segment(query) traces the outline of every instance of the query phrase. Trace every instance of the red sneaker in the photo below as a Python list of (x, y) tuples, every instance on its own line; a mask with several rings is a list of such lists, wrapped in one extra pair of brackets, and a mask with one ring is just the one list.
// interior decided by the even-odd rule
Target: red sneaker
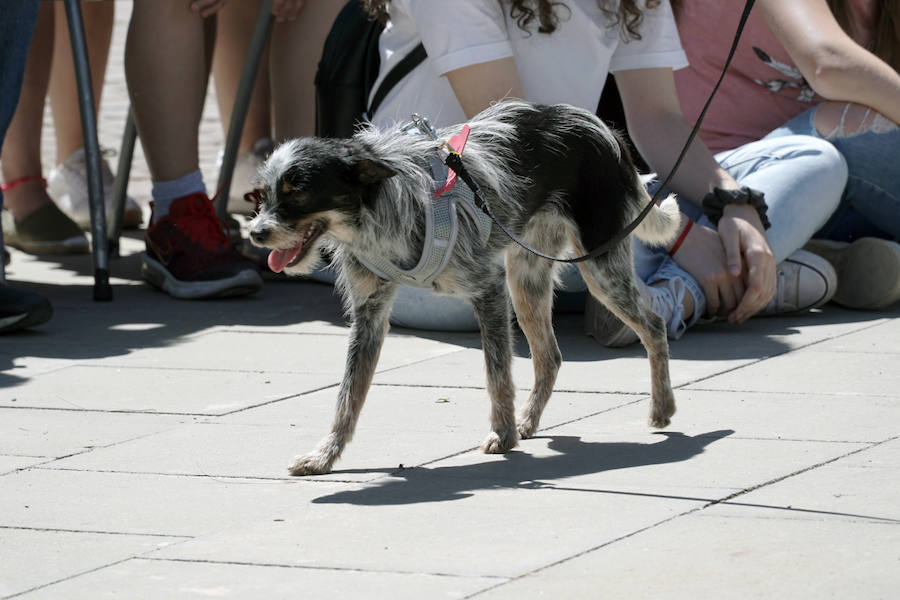
[(174, 200), (168, 214), (149, 226), (145, 236), (146, 248), (142, 266), (142, 275), (145, 280), (176, 298), (189, 299), (236, 296), (254, 293), (262, 288), (262, 280), (255, 265), (243, 257), (229, 242), (227, 227), (216, 215), (213, 204), (206, 194), (197, 193)]

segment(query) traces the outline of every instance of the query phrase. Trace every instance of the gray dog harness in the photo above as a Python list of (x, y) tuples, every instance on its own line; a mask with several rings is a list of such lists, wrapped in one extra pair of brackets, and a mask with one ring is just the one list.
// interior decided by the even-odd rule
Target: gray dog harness
[[(402, 269), (383, 256), (369, 256), (356, 255), (357, 259), (370, 270), (383, 279), (414, 287), (430, 288), (436, 278), (445, 268), (453, 252), (458, 234), (460, 214), (477, 229), (481, 243), (486, 244), (491, 232), (491, 218), (474, 204), (474, 193), (466, 184), (458, 182), (435, 198), (434, 194), (443, 188), (448, 180), (449, 169), (443, 162), (436, 151), (426, 158), (433, 182), (431, 201), (425, 204), (425, 233), (422, 254), (417, 264), (411, 269)], [(404, 131), (411, 134), (419, 133), (416, 129), (408, 127)]]

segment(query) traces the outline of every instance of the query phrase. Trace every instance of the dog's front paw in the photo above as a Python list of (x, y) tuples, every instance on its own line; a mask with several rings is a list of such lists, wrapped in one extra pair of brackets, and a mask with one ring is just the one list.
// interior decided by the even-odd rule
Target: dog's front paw
[(537, 429), (537, 424), (532, 420), (528, 418), (520, 418), (517, 424), (517, 431), (520, 439), (528, 439), (533, 436)]
[(675, 412), (676, 408), (673, 394), (667, 393), (661, 401), (655, 399), (652, 401), (649, 422), (650, 426), (659, 429), (667, 427), (670, 423), (670, 419)]
[(288, 468), (290, 474), (296, 476), (325, 474), (331, 471), (331, 463), (325, 456), (318, 454), (307, 454), (296, 458)]
[(501, 432), (492, 431), (485, 439), (481, 446), (482, 452), (490, 454), (498, 454), (505, 453), (516, 446), (518, 441), (517, 432), (515, 429), (510, 429), (509, 431)]

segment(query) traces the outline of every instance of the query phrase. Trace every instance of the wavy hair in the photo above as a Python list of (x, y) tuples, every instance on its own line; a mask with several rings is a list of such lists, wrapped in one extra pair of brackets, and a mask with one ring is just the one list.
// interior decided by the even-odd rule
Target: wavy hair
[[(557, 0), (498, 0), (502, 3), (509, 5), (510, 17), (515, 19), (519, 28), (527, 33), (536, 22), (536, 30), (540, 33), (549, 34), (556, 30), (560, 20), (557, 9), (569, 10), (564, 2)], [(597, 0), (598, 7), (610, 20), (610, 27), (618, 27), (623, 38), (642, 39), (638, 30), (643, 19), (642, 0)], [(388, 19), (387, 6), (390, 0), (360, 0), (371, 18), (384, 22)], [(662, 0), (645, 0), (647, 9), (656, 8)]]

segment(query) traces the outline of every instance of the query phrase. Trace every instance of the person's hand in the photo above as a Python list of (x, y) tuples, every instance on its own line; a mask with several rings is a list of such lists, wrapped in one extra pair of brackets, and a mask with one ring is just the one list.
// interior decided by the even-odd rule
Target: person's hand
[(715, 230), (698, 224), (693, 226), (674, 256), (675, 261), (696, 279), (703, 290), (707, 303), (707, 314), (713, 316), (726, 316), (735, 309), (744, 295), (744, 284), (742, 278), (735, 276), (729, 271), (727, 259), (720, 235)]
[(724, 207), (723, 214), (718, 224), (718, 230), (725, 252), (729, 273), (743, 282), (744, 292), (737, 307), (727, 315), (729, 322), (743, 322), (764, 308), (774, 295), (776, 290), (776, 268), (775, 259), (765, 235), (765, 231), (755, 208), (748, 205), (729, 204)]
[(297, 17), (304, 4), (304, 0), (273, 0), (271, 14), (276, 17), (276, 22), (294, 21)]
[(198, 13), (201, 17), (205, 18), (214, 14), (220, 10), (225, 4), (227, 0), (190, 0), (189, 9), (193, 12)]

